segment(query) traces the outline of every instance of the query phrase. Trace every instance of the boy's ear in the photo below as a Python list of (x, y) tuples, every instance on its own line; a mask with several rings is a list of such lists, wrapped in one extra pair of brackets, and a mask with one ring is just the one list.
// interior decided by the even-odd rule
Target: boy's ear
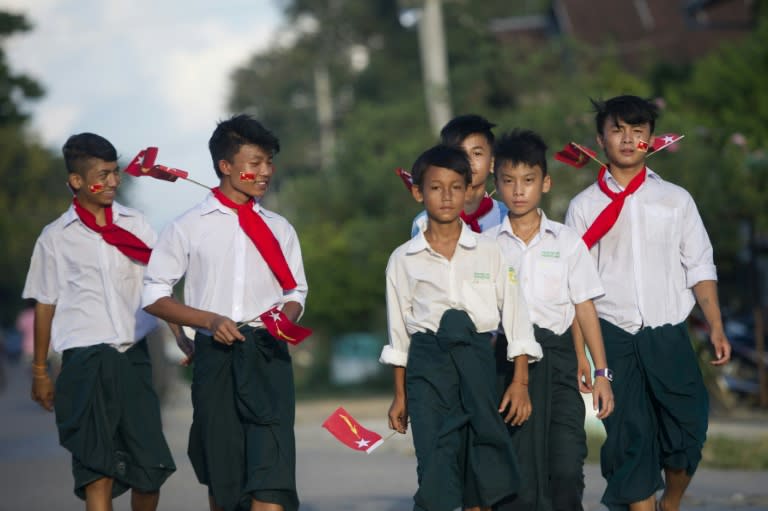
[(423, 202), (423, 195), (422, 193), (419, 185), (413, 184), (411, 187), (411, 191), (412, 195), (416, 201), (420, 203)]
[(543, 193), (548, 193), (551, 189), (552, 182), (551, 177), (548, 173), (543, 179), (542, 190)]
[(82, 176), (75, 172), (73, 172), (68, 174), (67, 184), (71, 191), (76, 194), (84, 184), (84, 180)]
[(232, 170), (232, 164), (228, 161), (226, 159), (222, 159), (218, 161), (218, 166), (221, 173), (228, 176), (231, 174)]
[(495, 165), (495, 157), (493, 156), (491, 156), (490, 163), (490, 173), (493, 174), (494, 174)]
[(603, 137), (601, 134), (597, 134), (596, 136), (596, 140), (599, 146), (603, 149), (605, 148), (604, 143)]

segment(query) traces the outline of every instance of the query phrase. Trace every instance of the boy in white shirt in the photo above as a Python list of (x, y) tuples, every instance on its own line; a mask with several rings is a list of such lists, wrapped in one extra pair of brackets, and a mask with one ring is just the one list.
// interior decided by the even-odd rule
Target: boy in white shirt
[(601, 452), (601, 466), (608, 485), (601, 501), (613, 510), (654, 510), (656, 490), (666, 488), (657, 506), (664, 511), (676, 511), (699, 462), (708, 426), (708, 397), (684, 321), (697, 301), (711, 329), (710, 336), (717, 358), (712, 364), (721, 365), (729, 361), (731, 348), (723, 329), (717, 294), (716, 274), (710, 241), (693, 200), (687, 190), (665, 181), (645, 165), (646, 150), (653, 145), (653, 133), (658, 110), (653, 103), (635, 96), (619, 96), (603, 102), (595, 102), (597, 139), (609, 162), (600, 170), (597, 182), (578, 194), (570, 203), (565, 222), (582, 235), (595, 261), (606, 294), (594, 301), (601, 324), (608, 362), (616, 376), (613, 386), (616, 402), (615, 412), (605, 422), (607, 438)]
[[(87, 509), (112, 509), (112, 498), (132, 489), (131, 506), (134, 511), (154, 511), (157, 507), (160, 487), (176, 468), (162, 432), (159, 403), (151, 382), (151, 365), (145, 336), (156, 327), (156, 320), (139, 308), (143, 275), (156, 235), (140, 212), (114, 202), (120, 179), (116, 150), (110, 142), (96, 134), (82, 133), (69, 137), (62, 150), (68, 173), (68, 185), (75, 195), (72, 207), (44, 229), (34, 249), (22, 297), (36, 300), (35, 319), (32, 398), (48, 411), (55, 410), (60, 443), (71, 452), (76, 495), (85, 500)], [(54, 388), (48, 373), (46, 361), (51, 342), (55, 351), (63, 354), (62, 367)]]
[[(510, 212), (502, 224), (483, 233), (499, 243), (510, 267), (514, 269), (523, 291), (536, 337), (544, 352), (542, 361), (531, 365), (527, 382), (533, 409), (531, 419), (519, 427), (510, 427), (521, 467), (521, 490), (516, 496), (498, 506), (497, 510), (580, 511), (584, 487), (583, 465), (587, 452), (584, 428), (585, 409), (579, 390), (577, 357), (570, 331), (571, 325), (576, 318), (584, 332), (597, 370), (593, 388), (589, 378), (583, 385), (592, 391), (595, 410), (599, 408), (598, 418), (606, 418), (613, 410), (613, 398), (599, 323), (592, 300), (603, 294), (597, 271), (582, 240), (574, 230), (549, 219), (539, 207), (542, 197), (551, 189), (551, 179), (547, 172), (546, 145), (539, 135), (531, 131), (516, 130), (497, 139), (494, 149), (496, 190)], [(506, 339), (501, 334), (496, 345), (505, 387), (519, 377), (505, 359)]]
[[(295, 400), (291, 359), (286, 343), (271, 336), (260, 316), (278, 314), (275, 308), (281, 309), (289, 321), (295, 322), (303, 311), (307, 290), (299, 242), (293, 227), (283, 217), (262, 207), (259, 200), (265, 195), (274, 172), (273, 157), (279, 150), (279, 140), (256, 120), (246, 115), (237, 115), (218, 124), (209, 142), (214, 169), (221, 183), (203, 201), (175, 220), (161, 235), (147, 271), (142, 301), (146, 311), (175, 323), (195, 328), (192, 398), (194, 413), (188, 452), (199, 481), (208, 486), (210, 509), (232, 511), (244, 506), (253, 511), (295, 510), (299, 507), (295, 478), (295, 449), (294, 428)], [(173, 286), (185, 276), (183, 305), (172, 297)]]
[(428, 218), (426, 229), (392, 252), (386, 272), (389, 343), (382, 351), (381, 362), (394, 366), (395, 394), (389, 413), (389, 427), (404, 434), (410, 416), (418, 464), (419, 489), (414, 497), (414, 510), (485, 509), (518, 490), (518, 474), (512, 444), (503, 422), (523, 423), (531, 413), (527, 393), (511, 386), (500, 400), (495, 389), (495, 364), (491, 342), (492, 334), (501, 322), (510, 339), (507, 354), (521, 373), (525, 373), (529, 362), (541, 359), (541, 348), (535, 341), (520, 289), (497, 244), (472, 232), (460, 218), (471, 176), (471, 168), (464, 152), (454, 147), (435, 146), (421, 155), (413, 166), (413, 194), (416, 200), (424, 203)]

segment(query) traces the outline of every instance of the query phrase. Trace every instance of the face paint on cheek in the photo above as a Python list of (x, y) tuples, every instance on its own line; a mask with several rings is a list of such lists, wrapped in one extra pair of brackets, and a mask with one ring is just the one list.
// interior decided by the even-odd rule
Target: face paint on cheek
[(240, 180), (244, 182), (255, 182), (256, 178), (256, 174), (252, 172), (240, 172)]
[(643, 152), (647, 152), (649, 147), (649, 143), (645, 141), (641, 140), (637, 141), (637, 146), (636, 146), (638, 150)]
[(89, 191), (92, 193), (99, 193), (103, 192), (105, 186), (101, 183), (96, 183), (89, 186)]

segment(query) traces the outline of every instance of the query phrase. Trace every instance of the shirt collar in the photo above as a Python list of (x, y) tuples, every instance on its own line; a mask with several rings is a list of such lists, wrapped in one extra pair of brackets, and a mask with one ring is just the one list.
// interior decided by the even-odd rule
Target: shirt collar
[[(201, 217), (215, 211), (219, 211), (228, 214), (235, 215), (234, 211), (224, 205), (211, 193), (209, 193), (203, 202), (201, 208)], [(254, 204), (253, 210), (262, 215), (268, 217), (273, 217), (274, 215), (272, 212), (262, 207), (259, 201), (255, 201)]]
[[(620, 191), (624, 189), (615, 179), (610, 172), (606, 172), (604, 177), (604, 181), (615, 189)], [(661, 182), (662, 178), (650, 168), (645, 166), (647, 172), (646, 177)]]
[[(413, 254), (428, 249), (429, 245), (424, 235), (425, 230), (419, 228), (419, 232), (408, 242), (406, 253), (409, 254)], [(471, 229), (471, 228), (462, 221), (462, 230), (458, 242), (458, 244), (465, 248), (470, 249), (474, 248), (477, 244), (477, 236)]]
[[(548, 218), (542, 209), (538, 208), (537, 209), (541, 217), (539, 236), (543, 233), (551, 233), (556, 239), (561, 231), (561, 226), (558, 224), (548, 219)], [(508, 235), (514, 238), (517, 238), (513, 232), (509, 215), (505, 215), (499, 231)]]
[[(113, 218), (113, 222), (117, 223), (117, 219), (121, 216), (124, 216), (128, 217), (135, 216), (136, 211), (125, 207), (114, 200), (112, 204)], [(73, 222), (79, 220), (79, 218), (72, 203), (70, 206), (64, 214), (64, 226), (68, 225)]]

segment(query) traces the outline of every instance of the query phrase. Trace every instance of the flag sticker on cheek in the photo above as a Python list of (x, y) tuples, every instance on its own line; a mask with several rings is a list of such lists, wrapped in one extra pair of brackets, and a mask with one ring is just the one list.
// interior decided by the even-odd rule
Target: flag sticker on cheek
[(92, 193), (99, 193), (103, 192), (105, 186), (101, 183), (95, 183), (90, 185), (89, 186), (89, 191)]
[(637, 143), (637, 149), (643, 152), (647, 152), (649, 147), (649, 143), (645, 141), (641, 140), (640, 139)]
[(252, 172), (240, 172), (240, 180), (244, 182), (255, 182), (256, 178), (256, 174)]

